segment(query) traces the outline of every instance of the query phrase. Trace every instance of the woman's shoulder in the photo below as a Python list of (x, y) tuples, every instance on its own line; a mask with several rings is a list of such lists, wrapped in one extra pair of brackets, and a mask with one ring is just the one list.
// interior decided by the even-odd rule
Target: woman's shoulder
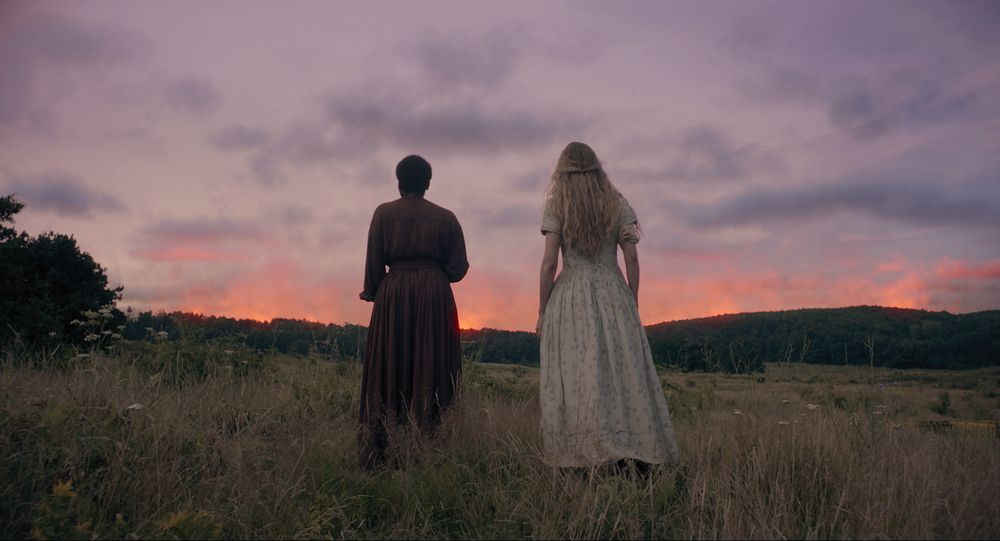
[(637, 222), (638, 220), (634, 209), (625, 196), (620, 192), (618, 192), (619, 200), (621, 204), (621, 220), (623, 224), (629, 224)]
[(429, 215), (437, 216), (449, 220), (457, 221), (456, 215), (449, 209), (432, 202), (428, 200), (424, 199), (426, 211)]

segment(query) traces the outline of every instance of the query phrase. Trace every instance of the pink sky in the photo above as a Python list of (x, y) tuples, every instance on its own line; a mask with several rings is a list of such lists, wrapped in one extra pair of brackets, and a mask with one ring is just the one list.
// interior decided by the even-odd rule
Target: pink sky
[(573, 139), (592, 144), (616, 185), (635, 206), (643, 227), (641, 313), (646, 323), (731, 312), (874, 304), (963, 312), (1000, 308), (1000, 12), (997, 2), (635, 2), (623, 3), (559, 2), (51, 2), (0, 3), (0, 193), (15, 193), (27, 205), (16, 225), (34, 234), (48, 230), (73, 234), (125, 289), (123, 306), (259, 318), (284, 317), (367, 324), (371, 305), (359, 301), (367, 224), (375, 205), (395, 197), (394, 163), (405, 154), (422, 153), (435, 167), (428, 198), (456, 212), (465, 230), (472, 269), (455, 288), (463, 327), (534, 328), (542, 238), (538, 230), (544, 188), (560, 148)]

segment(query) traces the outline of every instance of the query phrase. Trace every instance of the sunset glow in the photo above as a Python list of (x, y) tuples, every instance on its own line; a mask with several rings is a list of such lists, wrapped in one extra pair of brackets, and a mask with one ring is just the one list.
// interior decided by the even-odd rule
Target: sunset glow
[(122, 305), (142, 310), (176, 310), (266, 320), (276, 317), (367, 324), (372, 305), (359, 300), (367, 229), (374, 207), (397, 196), (393, 167), (405, 154), (422, 153), (435, 169), (427, 198), (454, 211), (464, 228), (471, 268), (467, 278), (454, 286), (462, 326), (533, 330), (537, 315), (538, 273), (543, 241), (538, 229), (545, 187), (559, 151), (570, 140), (586, 141), (599, 153), (612, 180), (635, 207), (642, 226), (640, 311), (645, 323), (740, 312), (865, 304), (963, 312), (1000, 308), (1000, 74), (1000, 10), (996, 2), (783, 2), (477, 3), (444, 1), (413, 4), (298, 2), (57, 2), (5, 2), (0, 9), (0, 60), (8, 76), (0, 79), (0, 193), (13, 193), (27, 205), (15, 224), (33, 235), (50, 230), (71, 234), (125, 289)]

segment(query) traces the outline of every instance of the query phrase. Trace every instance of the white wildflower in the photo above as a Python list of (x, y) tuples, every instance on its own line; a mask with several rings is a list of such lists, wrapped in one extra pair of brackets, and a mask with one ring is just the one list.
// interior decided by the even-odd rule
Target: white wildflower
[(90, 356), (90, 354), (85, 353), (81, 353), (76, 355), (77, 358), (89, 358)]
[(791, 404), (791, 400), (787, 399), (783, 399), (782, 402), (782, 404), (789, 405), (787, 404)]
[(817, 404), (807, 404), (806, 407), (808, 410), (813, 411), (821, 407)]
[(124, 408), (127, 410), (140, 410), (144, 408), (144, 406), (140, 403), (134, 403)]
[(98, 340), (100, 337), (99, 335), (90, 333), (92, 334), (88, 334), (85, 338), (85, 341), (90, 342)]
[(787, 421), (779, 421), (778, 424), (783, 426), (791, 424)]
[(736, 409), (734, 409), (733, 412), (734, 415), (743, 416), (746, 414), (740, 410)]
[(50, 331), (48, 334), (49, 337), (55, 337), (57, 335), (56, 331)]

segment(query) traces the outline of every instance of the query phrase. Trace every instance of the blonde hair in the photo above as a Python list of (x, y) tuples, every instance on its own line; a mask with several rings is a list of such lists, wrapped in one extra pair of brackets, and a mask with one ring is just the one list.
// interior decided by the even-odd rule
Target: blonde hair
[(587, 144), (572, 141), (562, 151), (546, 191), (547, 203), (560, 223), (564, 242), (585, 257), (594, 258), (609, 235), (617, 235), (622, 208), (621, 195), (610, 181), (595, 153)]

